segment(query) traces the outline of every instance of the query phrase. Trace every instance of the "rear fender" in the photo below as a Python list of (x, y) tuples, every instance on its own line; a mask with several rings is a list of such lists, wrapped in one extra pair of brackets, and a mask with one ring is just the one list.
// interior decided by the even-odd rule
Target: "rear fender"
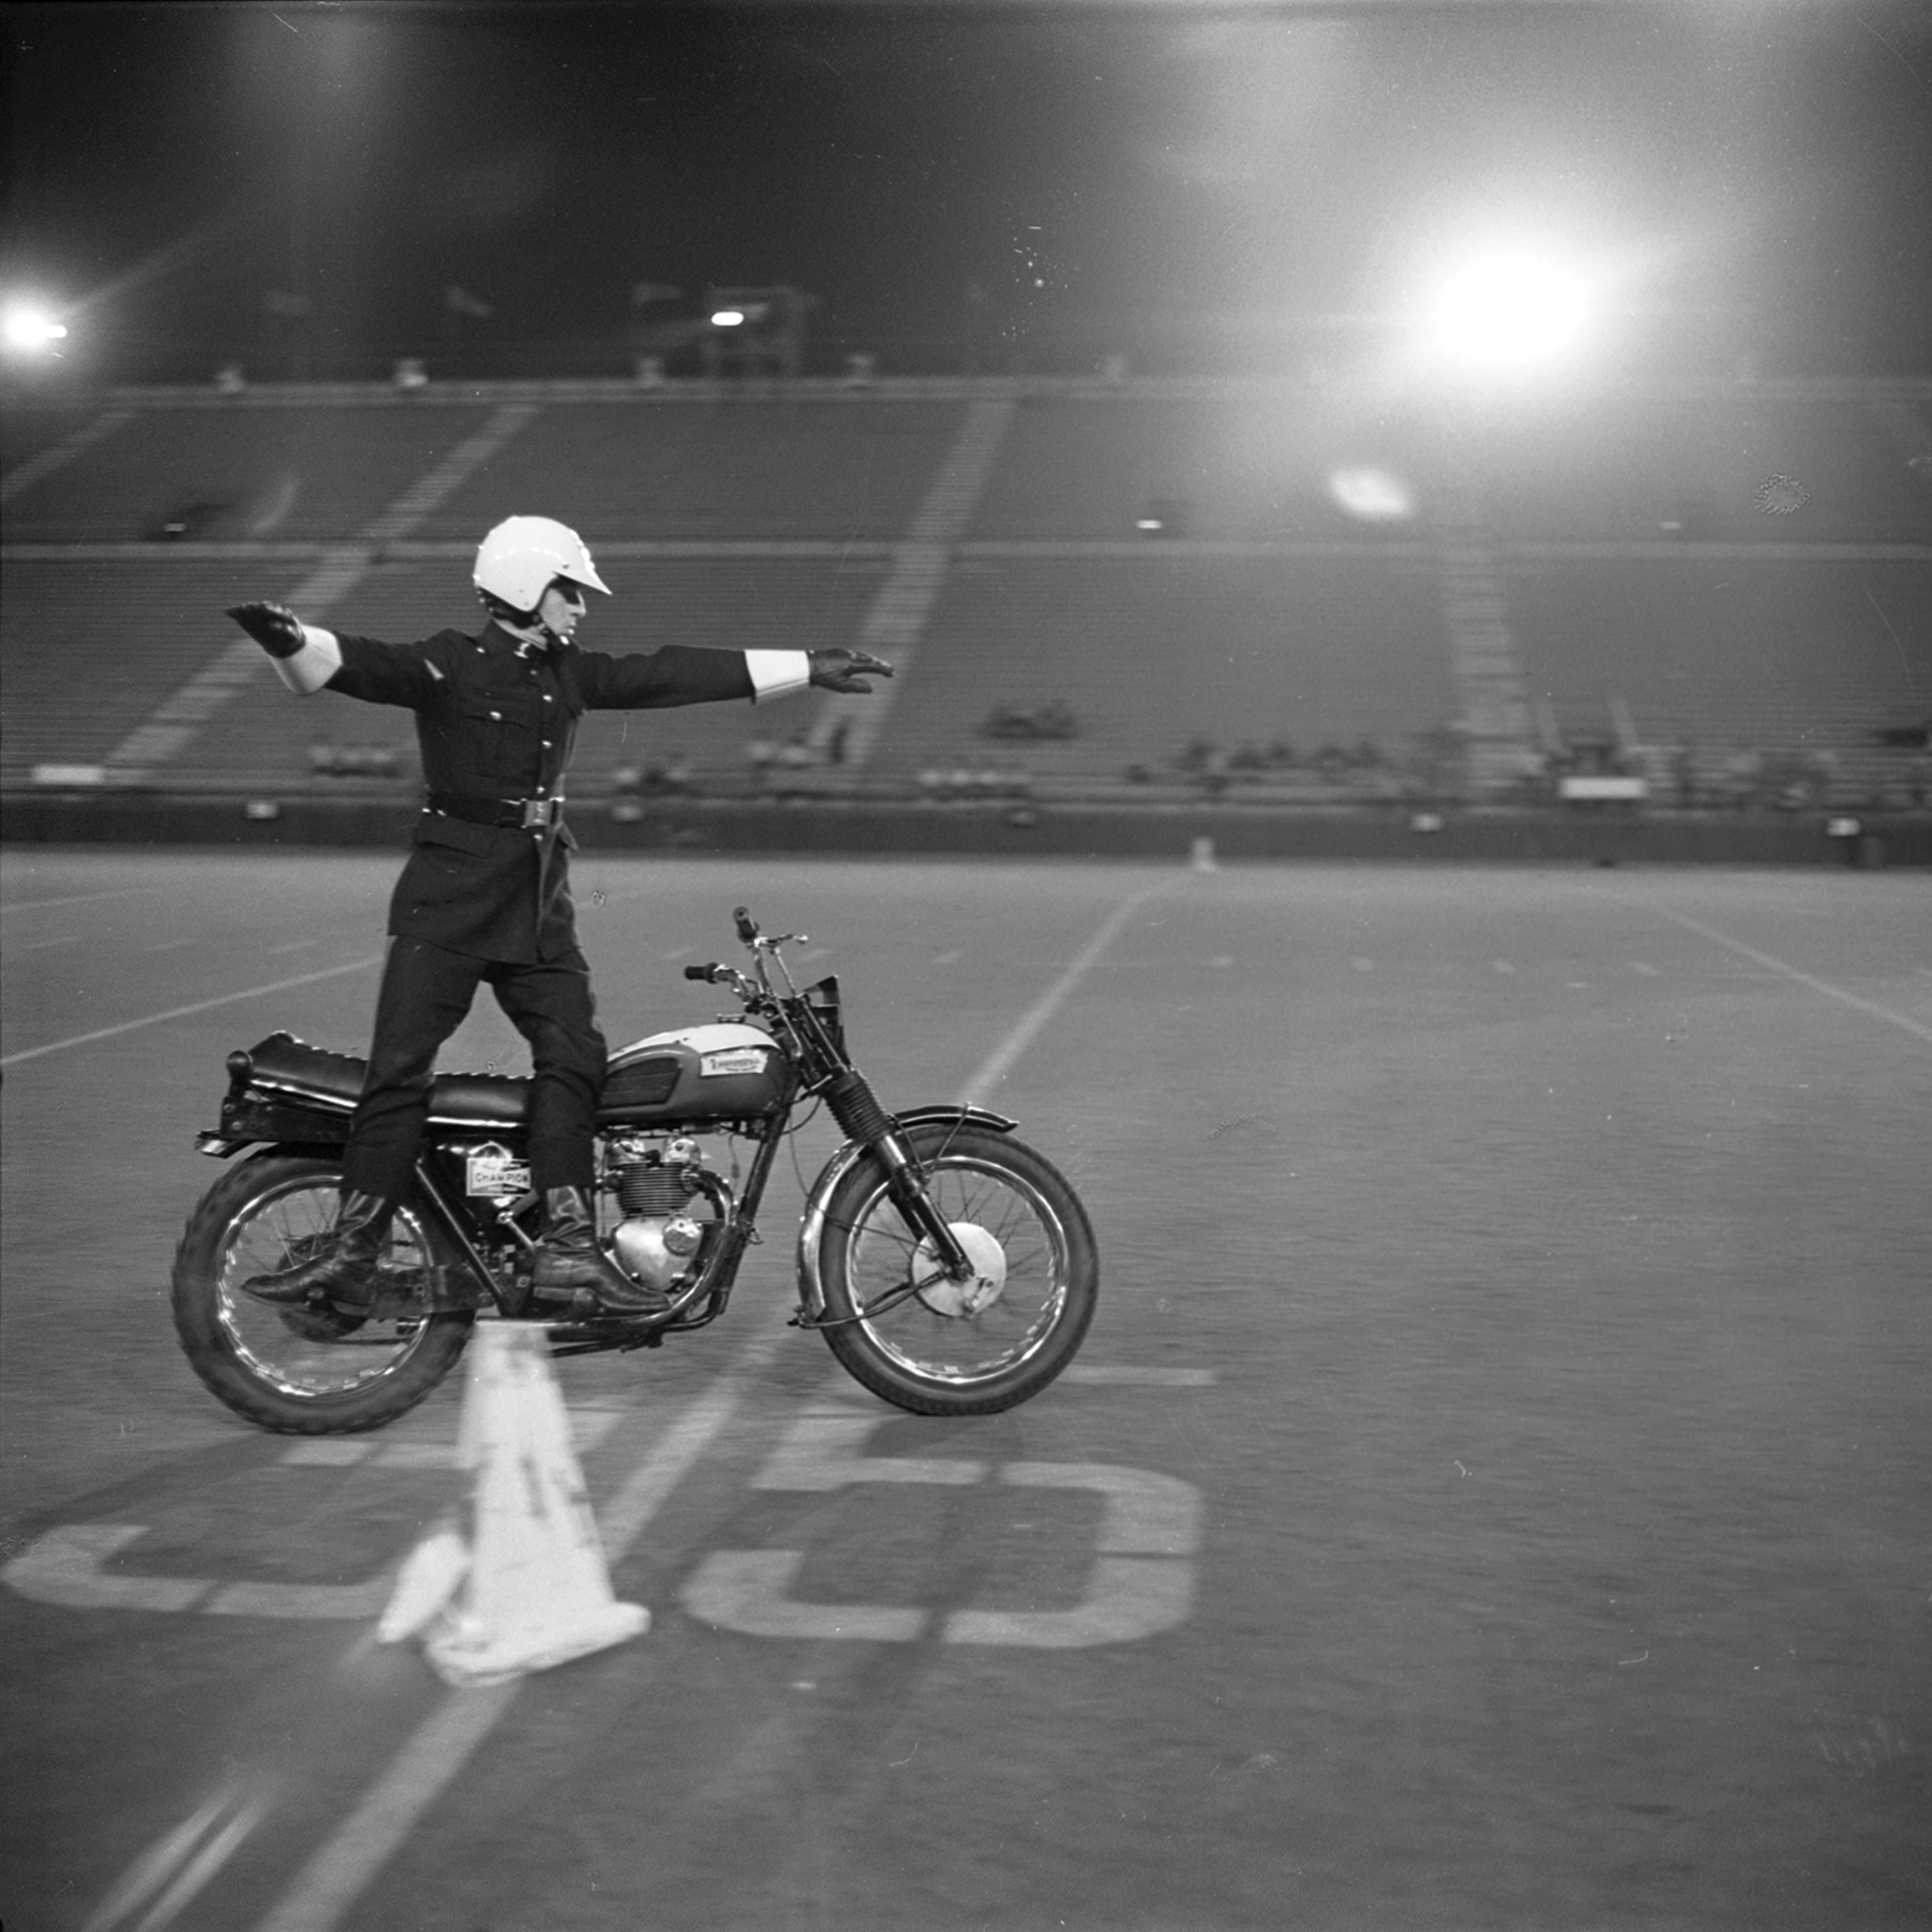
[[(818, 1261), (829, 1201), (835, 1189), (868, 1152), (863, 1143), (848, 1140), (830, 1158), (808, 1192), (801, 1217), (798, 1251), (798, 1272), (802, 1308), (808, 1315), (817, 1318), (825, 1314), (825, 1303)], [(903, 1130), (934, 1124), (969, 1125), (998, 1133), (1011, 1132), (1018, 1122), (984, 1109), (970, 1106), (937, 1104), (906, 1109), (892, 1116), (895, 1126)]]

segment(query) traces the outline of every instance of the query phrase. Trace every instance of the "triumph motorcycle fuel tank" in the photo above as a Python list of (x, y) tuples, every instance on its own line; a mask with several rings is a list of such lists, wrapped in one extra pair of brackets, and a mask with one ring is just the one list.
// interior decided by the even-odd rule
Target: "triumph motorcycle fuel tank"
[(788, 1069), (783, 1051), (770, 1035), (743, 1023), (721, 1022), (660, 1032), (632, 1043), (612, 1054), (598, 1117), (600, 1126), (642, 1128), (712, 1120), (746, 1119), (764, 1115), (785, 1104)]

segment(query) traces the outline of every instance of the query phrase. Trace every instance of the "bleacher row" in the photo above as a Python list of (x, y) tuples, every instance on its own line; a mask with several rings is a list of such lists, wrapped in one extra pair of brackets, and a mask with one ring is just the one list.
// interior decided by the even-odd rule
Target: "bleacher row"
[[(473, 620), (468, 558), (482, 530), (513, 511), (555, 515), (584, 532), (615, 594), (585, 633), (592, 646), (815, 646), (858, 641), (958, 451), (974, 400), (1007, 397), (990, 467), (960, 512), (876, 734), (854, 757), (808, 699), (586, 721), (574, 790), (833, 789), (930, 796), (1003, 786), (1089, 797), (1208, 786), (1229, 797), (1391, 796), (1441, 790), (1470, 700), (1444, 610), (1444, 542), (1432, 508), (1451, 482), (1483, 510), (1476, 538), (1527, 701), (1524, 772), (1608, 759), (1681, 803), (1804, 785), (1821, 801), (1903, 792), (1927, 782), (1923, 755), (1900, 739), (1932, 711), (1932, 383), (1836, 395), (1768, 385), (1478, 417), (1297, 386), (1053, 386), (611, 392), (123, 393), (1, 411), (0, 785), (87, 774), (163, 789), (281, 793), (406, 786), (414, 769), (408, 716), (326, 698), (297, 703), (263, 667), (233, 660), (225, 604), (329, 591), (303, 614), (337, 628), (402, 639)], [(1391, 515), (1343, 508), (1332, 479), (1349, 468), (1389, 478)]]

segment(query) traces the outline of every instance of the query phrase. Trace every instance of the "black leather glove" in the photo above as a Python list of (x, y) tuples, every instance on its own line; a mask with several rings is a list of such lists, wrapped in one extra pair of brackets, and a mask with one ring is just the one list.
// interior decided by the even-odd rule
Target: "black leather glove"
[(293, 612), (278, 605), (257, 601), (228, 608), (226, 614), (271, 656), (281, 660), (294, 657), (303, 648), (305, 639), (302, 626)]
[(873, 674), (889, 677), (895, 675), (893, 666), (864, 651), (835, 648), (809, 651), (811, 685), (837, 692), (852, 694), (868, 694), (874, 688), (860, 674)]

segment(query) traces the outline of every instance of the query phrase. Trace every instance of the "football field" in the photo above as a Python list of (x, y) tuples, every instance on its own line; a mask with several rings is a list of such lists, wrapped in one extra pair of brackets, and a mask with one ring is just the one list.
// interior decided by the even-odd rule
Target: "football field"
[[(192, 1145), (216, 1118), (227, 1053), (277, 1029), (358, 1053), (366, 1041), (393, 856), (87, 853), (14, 847), (1, 856), (5, 1443), (5, 1932), (1232, 1932), (1232, 1928), (1923, 1927), (1932, 1900), (1932, 886), (1909, 873), (663, 860), (580, 855), (580, 925), (613, 1044), (721, 1010), (681, 965), (733, 955), (731, 906), (811, 937), (805, 967), (841, 976), (854, 1053), (890, 1108), (968, 1097), (1009, 1115), (1081, 1192), (1101, 1250), (1100, 1310), (1074, 1369), (1029, 1405), (970, 1422), (905, 1416), (846, 1379), (819, 1340), (787, 1328), (800, 1193), (838, 1143), (819, 1119), (782, 1161), (728, 1316), (657, 1351), (557, 1364), (618, 1595), (652, 1611), (642, 1638), (493, 1690), (454, 1690), (374, 1629), (402, 1557), (456, 1500), (460, 1377), (386, 1432), (318, 1443), (256, 1432), (205, 1393), (174, 1343), (166, 1281), (182, 1223), (222, 1168)], [(520, 1070), (522, 1046), (485, 995), (444, 1064)]]

